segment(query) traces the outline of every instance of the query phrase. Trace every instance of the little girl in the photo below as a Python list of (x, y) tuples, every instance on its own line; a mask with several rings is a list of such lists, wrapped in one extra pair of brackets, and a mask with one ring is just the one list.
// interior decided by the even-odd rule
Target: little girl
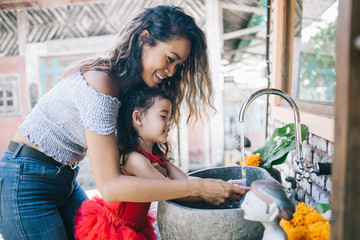
[[(172, 104), (169, 97), (166, 96), (164, 92), (156, 88), (142, 88), (144, 89), (134, 91), (123, 101), (119, 111), (118, 120), (117, 135), (121, 159), (121, 170), (123, 174), (149, 178), (165, 178), (166, 176), (171, 179), (186, 179), (188, 176), (177, 167), (173, 163), (169, 161), (169, 147), (167, 141), (171, 123), (170, 119), (172, 108)], [(154, 218), (148, 215), (148, 211), (151, 203), (129, 202), (105, 202), (102, 198), (96, 197), (92, 199), (85, 201), (79, 209), (75, 218), (75, 238), (79, 240), (103, 240), (125, 239), (129, 240), (152, 239), (157, 239), (153, 226)], [(154, 165), (160, 165), (159, 171), (154, 168)], [(140, 192), (137, 194), (144, 194)]]

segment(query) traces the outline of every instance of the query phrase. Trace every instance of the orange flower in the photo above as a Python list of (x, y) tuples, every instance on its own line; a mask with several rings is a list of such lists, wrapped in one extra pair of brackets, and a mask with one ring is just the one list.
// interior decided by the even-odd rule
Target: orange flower
[(280, 224), (284, 231), (287, 232), (288, 232), (294, 228), (294, 225), (290, 222), (292, 221), (281, 221)]
[(305, 221), (305, 225), (309, 225), (319, 222), (324, 222), (327, 220), (324, 217), (316, 212), (313, 212), (309, 213), (306, 217)]
[(307, 227), (303, 226), (297, 226), (299, 227), (292, 228), (287, 234), (289, 240), (306, 240), (310, 239), (309, 236), (309, 232)]
[(310, 231), (309, 237), (314, 240), (326, 240), (330, 239), (330, 225), (328, 221), (324, 222), (319, 221), (319, 222), (309, 225), (308, 228)]
[(289, 240), (307, 240), (309, 239), (326, 240), (330, 239), (330, 223), (324, 218), (314, 209), (310, 206), (308, 206), (304, 203), (300, 202), (296, 207), (296, 211), (293, 215), (293, 220), (287, 221), (281, 218), (280, 225), (286, 233)]
[[(250, 166), (254, 166), (258, 167), (263, 163), (262, 160), (263, 160), (260, 156), (259, 154), (252, 154), (254, 155), (246, 156), (245, 157), (245, 165)], [(241, 162), (240, 160), (240, 164), (242, 164)]]

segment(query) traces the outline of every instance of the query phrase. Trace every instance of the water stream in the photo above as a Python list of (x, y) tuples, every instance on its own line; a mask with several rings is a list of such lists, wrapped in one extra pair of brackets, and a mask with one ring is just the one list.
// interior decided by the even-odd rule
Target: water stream
[[(240, 153), (241, 171), (242, 179), (246, 179), (246, 171), (244, 165), (245, 167), (245, 149), (244, 145), (245, 139), (244, 141), (245, 137), (244, 138), (245, 127), (244, 122), (240, 122)], [(241, 185), (246, 186), (246, 182), (245, 182)]]

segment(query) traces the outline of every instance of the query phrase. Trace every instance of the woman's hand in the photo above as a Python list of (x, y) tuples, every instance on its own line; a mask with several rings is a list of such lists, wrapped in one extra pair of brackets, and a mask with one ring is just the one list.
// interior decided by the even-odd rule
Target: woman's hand
[(166, 167), (162, 167), (158, 162), (154, 162), (156, 163), (152, 163), (152, 166), (165, 177), (168, 177), (168, 172)]
[(232, 184), (232, 183), (217, 179), (194, 179), (194, 181), (198, 181), (199, 187), (198, 192), (198, 196), (202, 198), (203, 200), (212, 204), (217, 205), (227, 202), (232, 201), (241, 201), (241, 195), (246, 193), (249, 189), (249, 188), (236, 185)]

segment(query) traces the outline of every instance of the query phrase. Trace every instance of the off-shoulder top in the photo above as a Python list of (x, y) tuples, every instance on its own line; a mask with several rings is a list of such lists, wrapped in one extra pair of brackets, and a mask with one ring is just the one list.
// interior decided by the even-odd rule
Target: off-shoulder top
[(108, 135), (115, 131), (118, 111), (120, 106), (120, 101), (116, 98), (98, 92), (91, 86), (87, 84), (80, 71), (76, 71), (58, 82), (53, 88), (42, 97), (19, 127), (23, 134), (28, 137), (31, 142), (38, 146), (39, 150), (63, 164), (69, 165), (80, 161), (86, 156), (87, 147), (85, 133), (85, 127), (91, 131), (101, 135)]

